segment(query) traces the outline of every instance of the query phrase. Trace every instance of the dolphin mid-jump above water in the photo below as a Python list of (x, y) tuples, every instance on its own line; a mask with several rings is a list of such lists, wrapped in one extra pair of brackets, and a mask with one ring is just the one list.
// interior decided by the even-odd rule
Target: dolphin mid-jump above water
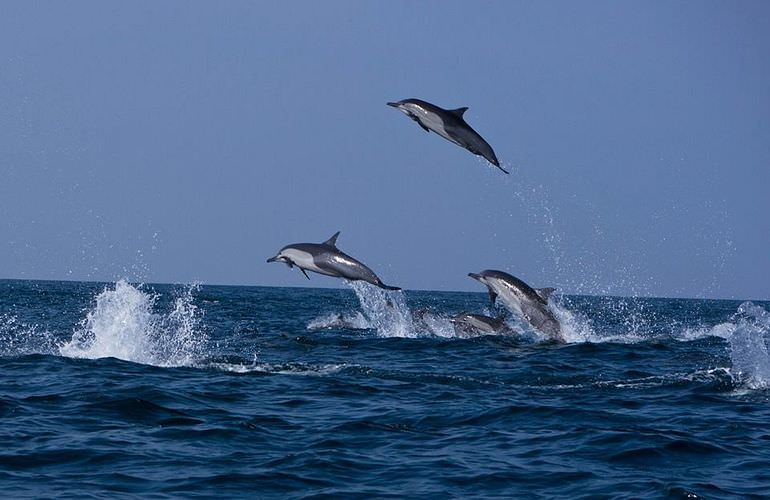
[(510, 173), (501, 167), (492, 147), (469, 125), (465, 122), (463, 115), (468, 108), (464, 107), (452, 110), (447, 110), (422, 100), (416, 99), (406, 99), (396, 102), (388, 102), (387, 104), (400, 110), (421, 126), (427, 132), (432, 131), (450, 141), (466, 149), (472, 153), (483, 157), (506, 174)]
[(321, 274), (353, 281), (365, 281), (384, 289), (391, 290), (400, 290), (400, 288), (386, 285), (364, 264), (342, 252), (336, 246), (336, 241), (340, 233), (339, 231), (322, 244), (306, 243), (300, 243), (288, 245), (281, 249), (277, 255), (267, 260), (267, 262), (283, 262), (291, 268), (296, 265), (309, 280), (306, 271), (312, 271)]
[(493, 270), (486, 270), (479, 273), (469, 273), (470, 277), (484, 284), (488, 289), (492, 304), (499, 297), (507, 308), (526, 321), (534, 328), (547, 336), (552, 340), (559, 342), (564, 342), (560, 324), (548, 307), (548, 297), (554, 292), (553, 288), (534, 289), (521, 280), (505, 272)]

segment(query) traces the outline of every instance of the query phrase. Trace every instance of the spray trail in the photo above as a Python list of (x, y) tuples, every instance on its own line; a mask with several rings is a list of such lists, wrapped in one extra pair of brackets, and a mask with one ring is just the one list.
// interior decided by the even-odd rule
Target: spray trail
[(729, 339), (733, 375), (753, 389), (765, 389), (770, 387), (770, 351), (767, 344), (770, 339), (770, 313), (758, 306), (750, 302), (745, 302), (739, 306), (736, 316), (735, 329)]
[(402, 291), (388, 291), (361, 281), (347, 282), (358, 298), (364, 314), (368, 320), (370, 326), (376, 330), (381, 337), (417, 337), (414, 327), (411, 314)]

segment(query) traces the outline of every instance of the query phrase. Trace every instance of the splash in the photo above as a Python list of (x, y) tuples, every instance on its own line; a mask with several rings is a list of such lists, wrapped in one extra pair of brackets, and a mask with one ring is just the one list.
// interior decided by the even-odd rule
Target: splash
[(752, 389), (765, 389), (770, 388), (770, 352), (768, 348), (768, 341), (770, 341), (770, 314), (764, 309), (750, 302), (745, 302), (739, 306), (736, 316), (735, 330), (729, 338), (733, 375)]
[(158, 295), (149, 293), (122, 280), (115, 283), (114, 288), (105, 288), (96, 298), (96, 305), (86, 316), (70, 340), (59, 349), (62, 356), (90, 359), (112, 357), (128, 361), (158, 366), (190, 366), (202, 357), (207, 340), (206, 335), (202, 331), (198, 309), (193, 300), (193, 293), (197, 287), (189, 287), (173, 302), (171, 311), (166, 314), (155, 312)]
[(419, 323), (423, 330), (427, 333), (434, 336), (448, 338), (459, 337), (458, 333), (450, 319), (442, 315), (426, 312), (421, 315)]
[(549, 300), (548, 306), (560, 324), (563, 339), (566, 343), (599, 342), (606, 340), (598, 337), (593, 329), (589, 319), (575, 312), (570, 311), (562, 304), (558, 303), (553, 300)]
[[(574, 299), (563, 296), (557, 296), (549, 301), (549, 305), (562, 326), (565, 341), (569, 343), (579, 343), (583, 342), (598, 343), (618, 343), (627, 344), (648, 341), (661, 335), (660, 328), (661, 320), (646, 302), (633, 297), (625, 298), (604, 297), (596, 299), (603, 302), (601, 310), (597, 311), (598, 317), (589, 317), (582, 313), (574, 311)], [(595, 319), (606, 325), (600, 328), (595, 325)]]
[(56, 340), (48, 331), (40, 331), (36, 325), (28, 325), (18, 320), (18, 317), (8, 314), (2, 314), (0, 317), (0, 357), (8, 357), (23, 356), (33, 354), (54, 354), (58, 351)]
[(674, 334), (676, 338), (682, 341), (691, 341), (700, 339), (706, 337), (719, 337), (728, 340), (732, 337), (736, 329), (736, 324), (729, 322), (725, 322), (709, 327), (686, 328), (680, 332)]
[(375, 329), (380, 336), (387, 337), (415, 337), (419, 336), (414, 328), (411, 314), (402, 291), (388, 291), (362, 281), (346, 282), (352, 288), (359, 300), (364, 315), (367, 319), (371, 328)]

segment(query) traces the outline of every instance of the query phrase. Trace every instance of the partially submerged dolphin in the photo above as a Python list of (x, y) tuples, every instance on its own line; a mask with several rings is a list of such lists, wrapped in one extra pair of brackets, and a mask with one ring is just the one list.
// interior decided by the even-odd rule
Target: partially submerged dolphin
[(267, 260), (267, 262), (283, 262), (291, 268), (296, 265), (309, 280), (306, 271), (312, 271), (321, 274), (353, 281), (365, 281), (384, 289), (391, 290), (400, 290), (400, 288), (386, 285), (364, 264), (342, 252), (335, 245), (340, 232), (338, 231), (326, 241), (320, 244), (306, 243), (300, 243), (288, 245), (281, 249), (277, 255)]
[(486, 270), (479, 273), (469, 273), (469, 276), (487, 286), (492, 304), (499, 297), (506, 307), (523, 319), (530, 323), (532, 327), (556, 341), (564, 341), (561, 331), (561, 325), (548, 307), (548, 298), (554, 292), (553, 288), (534, 289), (519, 279), (505, 272), (493, 270)]
[(364, 330), (369, 328), (364, 319), (360, 317), (360, 312), (358, 316), (346, 316), (340, 313), (335, 313), (326, 317), (315, 320), (308, 324), (307, 329), (315, 331), (324, 329), (347, 330)]
[(406, 99), (396, 102), (388, 102), (387, 104), (400, 110), (416, 122), (427, 132), (432, 131), (450, 141), (468, 150), (472, 153), (483, 157), (506, 174), (510, 173), (501, 167), (492, 147), (469, 125), (465, 122), (463, 115), (468, 108), (464, 107), (451, 110), (447, 110), (422, 100), (416, 99)]
[(466, 334), (507, 334), (514, 333), (513, 329), (509, 327), (505, 320), (505, 316), (501, 315), (497, 317), (492, 317), (484, 315), (462, 312), (450, 318), (456, 329)]

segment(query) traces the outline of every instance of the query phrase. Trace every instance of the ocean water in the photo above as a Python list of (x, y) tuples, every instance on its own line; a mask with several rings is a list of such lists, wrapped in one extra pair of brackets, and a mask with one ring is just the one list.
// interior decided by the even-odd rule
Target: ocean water
[(461, 311), (492, 313), (485, 293), (386, 292), (361, 283), (338, 289), (146, 285), (114, 283), (0, 281), (0, 482), (4, 497), (116, 498), (121, 497), (397, 497), (732, 498), (770, 495), (770, 303), (764, 302), (571, 296), (556, 296), (551, 302), (567, 333), (567, 344), (551, 344), (530, 330), (518, 335), (458, 335), (447, 318)]

